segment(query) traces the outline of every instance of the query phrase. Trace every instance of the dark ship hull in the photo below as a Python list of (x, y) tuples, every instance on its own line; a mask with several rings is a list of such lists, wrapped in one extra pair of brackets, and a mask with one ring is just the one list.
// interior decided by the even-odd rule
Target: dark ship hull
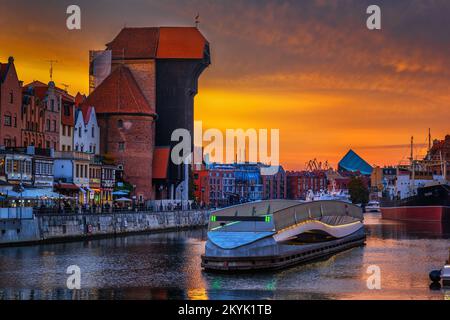
[(435, 185), (433, 186), (423, 187), (418, 189), (417, 195), (401, 200), (391, 200), (383, 199), (381, 202), (381, 208), (380, 208), (383, 219), (395, 220), (418, 221), (441, 222), (450, 221), (450, 186), (446, 185)]

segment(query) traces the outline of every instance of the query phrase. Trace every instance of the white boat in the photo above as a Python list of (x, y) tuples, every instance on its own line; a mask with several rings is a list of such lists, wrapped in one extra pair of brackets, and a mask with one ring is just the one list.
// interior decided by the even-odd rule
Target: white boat
[(373, 201), (369, 201), (365, 208), (366, 212), (380, 212), (380, 205), (379, 201), (371, 200)]
[(444, 266), (442, 270), (441, 268), (441, 278), (444, 286), (450, 286), (450, 264), (448, 264)]
[(349, 194), (345, 192), (342, 191), (338, 192), (332, 192), (330, 193), (323, 190), (319, 191), (320, 192), (315, 193), (311, 190), (309, 190), (306, 197), (306, 201), (308, 202), (315, 201), (319, 201), (334, 200), (341, 201), (349, 203), (351, 203)]

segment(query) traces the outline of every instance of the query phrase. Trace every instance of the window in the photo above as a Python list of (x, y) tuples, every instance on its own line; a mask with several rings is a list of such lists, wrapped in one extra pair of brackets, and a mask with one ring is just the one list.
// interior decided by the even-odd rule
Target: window
[(76, 177), (79, 177), (80, 171), (80, 165), (78, 164), (76, 164)]
[(50, 147), (50, 141), (46, 141), (46, 148), (49, 149)]
[(56, 132), (57, 132), (56, 120), (53, 120), (53, 131)]
[(93, 145), (93, 152), (95, 155), (96, 151), (96, 145)]
[(67, 147), (67, 151), (71, 151), (71, 146), (69, 144)]
[(92, 138), (96, 137), (95, 136), (95, 130), (94, 126), (92, 126), (91, 131)]
[(66, 104), (64, 106), (64, 115), (66, 116), (70, 116), (70, 106)]
[(70, 126), (68, 126), (67, 129), (67, 136), (70, 137), (71, 137), (71, 132), (72, 130)]
[(4, 146), (9, 147), (11, 147), (12, 146), (12, 142), (10, 138), (5, 138), (4, 141)]
[(14, 103), (14, 94), (12, 90), (10, 92), (10, 99), (9, 99), (11, 104)]
[(12, 120), (11, 115), (5, 114), (4, 119), (4, 125), (7, 126), (11, 126), (12, 124)]
[(64, 125), (62, 125), (62, 135), (65, 136), (66, 134), (66, 126)]
[(82, 152), (84, 152), (84, 145), (81, 145), (80, 150)]
[(64, 145), (62, 145), (62, 151), (66, 151), (66, 146)]
[(55, 103), (54, 99), (51, 99), (50, 101), (51, 111), (54, 111), (54, 107)]
[(17, 127), (17, 115), (14, 115), (14, 127), (18, 128)]
[(117, 121), (117, 124), (118, 128), (123, 128), (123, 119), (122, 121), (121, 119)]
[(82, 130), (81, 125), (78, 130), (78, 135), (80, 139), (82, 136)]
[(46, 130), (49, 131), (50, 131), (50, 119), (47, 119), (46, 122)]
[(120, 151), (124, 151), (125, 149), (125, 143), (123, 142), (119, 142), (118, 145), (118, 150)]

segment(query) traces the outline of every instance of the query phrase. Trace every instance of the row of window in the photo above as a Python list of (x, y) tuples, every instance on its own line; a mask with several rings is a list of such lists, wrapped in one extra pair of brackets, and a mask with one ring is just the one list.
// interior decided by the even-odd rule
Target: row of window
[(6, 172), (7, 174), (20, 173), (27, 175), (31, 175), (32, 173), (32, 161), (30, 160), (21, 160), (7, 159), (6, 162)]
[(65, 136), (71, 137), (72, 133), (71, 127), (72, 126), (62, 125), (62, 135)]
[[(46, 121), (46, 131), (58, 132), (57, 131), (57, 124), (56, 120), (50, 121), (52, 120), (48, 119)], [(52, 127), (51, 125), (52, 123)]]
[(12, 126), (17, 127), (17, 115), (14, 115), (14, 117), (8, 114), (5, 114), (4, 117), (4, 121), (3, 125), (5, 126), (12, 127)]
[(91, 168), (93, 167), (89, 168), (90, 176), (88, 176), (92, 179), (101, 179), (101, 168)]
[[(85, 149), (83, 143), (80, 147), (78, 144), (75, 147), (75, 151), (85, 152)], [(89, 147), (89, 153), (91, 153), (95, 154), (96, 152), (96, 145), (92, 145), (92, 143)], [(69, 151), (71, 150), (66, 150)]]
[[(224, 173), (223, 172), (222, 177), (227, 178), (234, 178), (234, 174), (232, 173)], [(220, 177), (220, 173), (218, 172), (209, 172), (209, 176), (212, 177)]]
[[(81, 138), (82, 138), (82, 127), (80, 126), (79, 128), (75, 127), (74, 130), (78, 132), (78, 137)], [(95, 138), (95, 128), (93, 125), (91, 128), (91, 137), (94, 138)], [(85, 129), (86, 133), (88, 129)]]
[(88, 165), (76, 164), (76, 168), (75, 177), (78, 178), (89, 178), (88, 175)]
[(53, 165), (52, 163), (40, 162), (36, 162), (35, 165), (35, 174), (46, 175), (53, 175)]

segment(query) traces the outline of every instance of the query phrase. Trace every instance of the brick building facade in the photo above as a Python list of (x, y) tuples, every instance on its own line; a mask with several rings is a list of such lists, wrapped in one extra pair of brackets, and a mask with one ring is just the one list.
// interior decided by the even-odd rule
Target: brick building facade
[(14, 58), (10, 57), (7, 63), (0, 63), (0, 145), (11, 147), (21, 146), (21, 134), (22, 122), (21, 117), (22, 95), (22, 85), (18, 78), (18, 77), (14, 63)]
[(271, 175), (261, 175), (263, 187), (263, 200), (272, 199), (287, 199), (287, 184), (286, 173), (282, 166), (278, 166), (278, 170), (275, 174)]
[(312, 190), (313, 192), (326, 191), (327, 187), (327, 177), (325, 171), (287, 171), (287, 181), (288, 195), (289, 199), (294, 199), (296, 200), (305, 199), (307, 194), (309, 190)]

